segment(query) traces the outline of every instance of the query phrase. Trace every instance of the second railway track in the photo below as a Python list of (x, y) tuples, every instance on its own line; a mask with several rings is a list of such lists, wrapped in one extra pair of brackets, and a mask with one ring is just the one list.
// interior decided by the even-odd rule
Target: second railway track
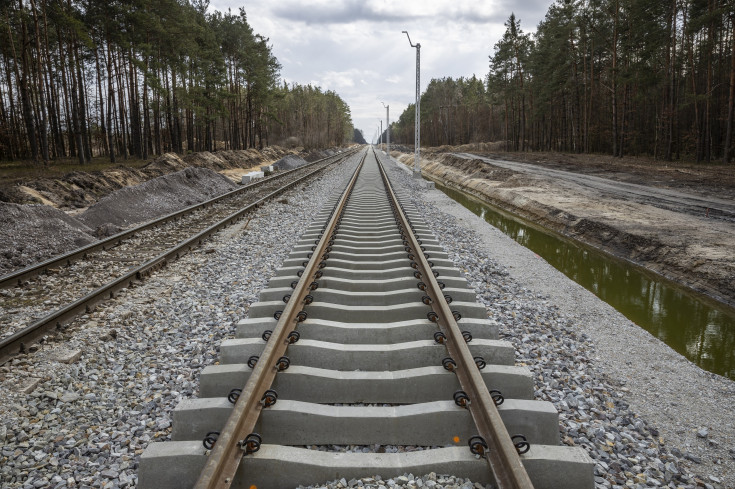
[(285, 172), (149, 222), (95, 243), (0, 278), (0, 287), (12, 287), (12, 293), (0, 295), (0, 364), (19, 352), (26, 351), (31, 344), (103, 299), (111, 296), (134, 281), (201, 244), (208, 236), (225, 226), (241, 218), (246, 212), (321, 171), (328, 166), (349, 156), (353, 151), (349, 151), (320, 160), (299, 168)]
[[(320, 213), (298, 241), (291, 254), (238, 327), (237, 338), (222, 343), (220, 364), (204, 369), (199, 387), (202, 398), (183, 401), (174, 412), (172, 442), (150, 444), (140, 462), (139, 483), (142, 488), (194, 487), (284, 488), (342, 478), (429, 473), (449, 473), (500, 487), (593, 488), (592, 463), (581, 448), (559, 446), (558, 414), (549, 402), (534, 401), (530, 371), (514, 365), (513, 346), (497, 339), (497, 325), (490, 321), (464, 279), (409, 202), (400, 202), (374, 152), (369, 150), (346, 190)], [(344, 453), (343, 445), (365, 446), (363, 453)], [(402, 447), (401, 453), (384, 453), (386, 445)], [(317, 446), (331, 447), (331, 451), (313, 450)]]

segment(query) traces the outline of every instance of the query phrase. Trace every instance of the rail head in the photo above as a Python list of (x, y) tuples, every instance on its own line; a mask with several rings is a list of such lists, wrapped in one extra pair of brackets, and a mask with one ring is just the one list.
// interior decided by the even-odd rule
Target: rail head
[(419, 272), (426, 287), (424, 291), (431, 299), (431, 307), (436, 314), (438, 325), (446, 337), (445, 343), (451, 358), (456, 362), (455, 371), (462, 389), (469, 397), (468, 407), (479, 433), (488, 445), (483, 454), (499, 489), (533, 489), (533, 486), (514, 444), (506, 429), (494, 402), (451, 310), (427, 259), (421, 251), (421, 246), (412, 228), (410, 221), (403, 210), (380, 159), (376, 156), (386, 190), (401, 223), (408, 246), (412, 249)]

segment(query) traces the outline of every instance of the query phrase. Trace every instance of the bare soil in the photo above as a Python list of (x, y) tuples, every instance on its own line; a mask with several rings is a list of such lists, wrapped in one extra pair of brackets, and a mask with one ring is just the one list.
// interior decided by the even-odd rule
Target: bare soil
[[(421, 170), (444, 184), (464, 191), (543, 226), (643, 266), (668, 278), (735, 307), (735, 171), (735, 166), (674, 164), (642, 159), (548, 153), (500, 153), (468, 154), (469, 147), (453, 148), (442, 147), (423, 150)], [(395, 153), (394, 157), (408, 165), (413, 164), (413, 155)]]
[(25, 176), (0, 179), (0, 202), (23, 204), (46, 204), (65, 211), (85, 209), (112, 192), (133, 185), (137, 185), (154, 178), (190, 167), (208, 168), (220, 173), (227, 172), (234, 176), (230, 170), (269, 164), (295, 151), (273, 146), (259, 151), (254, 149), (235, 151), (202, 152), (194, 153), (181, 157), (173, 153), (167, 153), (138, 168), (119, 165), (100, 171), (74, 171), (60, 176), (38, 177), (32, 167)]

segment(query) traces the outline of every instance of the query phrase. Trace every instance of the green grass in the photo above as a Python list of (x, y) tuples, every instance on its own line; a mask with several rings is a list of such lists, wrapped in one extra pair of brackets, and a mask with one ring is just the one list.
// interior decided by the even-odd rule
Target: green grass
[(48, 168), (41, 163), (26, 160), (20, 161), (0, 161), (0, 185), (17, 183), (22, 181), (43, 178), (56, 178), (75, 171), (91, 172), (112, 169), (121, 166), (140, 168), (146, 165), (151, 160), (143, 160), (135, 158), (122, 159), (118, 157), (115, 164), (109, 162), (109, 158), (105, 156), (96, 156), (86, 165), (79, 165), (77, 158), (66, 158), (50, 161)]

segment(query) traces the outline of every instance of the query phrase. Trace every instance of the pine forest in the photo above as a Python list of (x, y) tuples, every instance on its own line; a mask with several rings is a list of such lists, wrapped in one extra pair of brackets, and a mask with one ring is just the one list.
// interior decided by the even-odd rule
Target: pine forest
[[(523, 31), (520, 20), (511, 14), (505, 24), (505, 31), (489, 56), (489, 73), (484, 81), (475, 77), (432, 79), (421, 98), (421, 145), (432, 146), (501, 141), (502, 149), (513, 151), (552, 151), (647, 156), (662, 160), (733, 161), (733, 105), (735, 97), (735, 1), (729, 0), (556, 0), (533, 35)], [(413, 144), (415, 108), (411, 104), (392, 127), (392, 141)]]
[(253, 31), (242, 8), (238, 13), (210, 11), (208, 0), (0, 0), (0, 160), (27, 160), (41, 164), (60, 158), (75, 158), (82, 164), (101, 154), (113, 161), (130, 157), (145, 158), (171, 151), (180, 153), (205, 150), (258, 148), (288, 140), (308, 148), (334, 146), (353, 139), (353, 129), (348, 105), (335, 93), (311, 86), (289, 85), (279, 81), (280, 66), (267, 39)]

